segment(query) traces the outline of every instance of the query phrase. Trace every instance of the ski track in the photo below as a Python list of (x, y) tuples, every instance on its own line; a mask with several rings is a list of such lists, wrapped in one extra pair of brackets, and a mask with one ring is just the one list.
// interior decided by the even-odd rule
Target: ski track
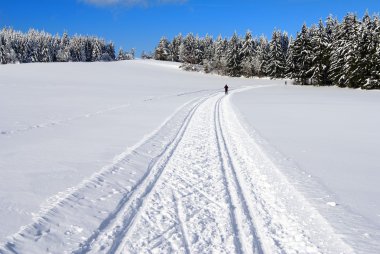
[[(194, 100), (185, 105), (155, 133), (130, 152), (122, 155), (113, 165), (109, 166), (55, 203), (30, 225), (26, 226), (0, 247), (0, 253), (186, 253), (353, 253), (351, 247), (347, 245), (320, 214), (297, 191), (244, 128), (230, 105), (229, 96), (209, 91), (209, 95)], [(238, 89), (230, 93), (244, 91)]]
[(57, 126), (67, 124), (71, 122), (75, 121), (92, 117), (106, 113), (122, 109), (124, 109), (130, 106), (130, 104), (122, 104), (124, 105), (120, 105), (111, 107), (101, 110), (94, 112), (84, 114), (73, 117), (71, 117), (64, 119), (50, 121), (43, 123), (36, 124), (25, 127), (19, 128), (20, 129), (6, 130), (0, 130), (0, 134), (5, 135), (13, 135), (15, 134), (33, 130), (38, 129)]
[[(121, 104), (123, 105), (118, 105), (99, 110), (95, 112), (91, 112), (80, 115), (75, 116), (62, 119), (53, 120), (41, 123), (29, 125), (24, 127), (8, 130), (0, 130), (0, 137), (3, 136), (15, 135), (16, 134), (34, 130), (43, 128), (54, 127), (71, 123), (72, 122), (89, 118), (111, 112), (119, 110), (125, 109), (131, 106), (130, 104)], [(200, 93), (206, 93), (216, 91), (214, 90), (209, 90), (203, 89), (205, 90), (200, 90), (178, 93), (170, 95), (160, 96), (154, 96), (144, 99), (137, 103), (146, 102), (150, 102), (155, 100), (166, 99), (172, 97), (177, 97), (190, 95)]]
[[(240, 183), (236, 175), (235, 168), (231, 159), (231, 156), (227, 146), (223, 132), (220, 116), (221, 112), (220, 104), (221, 98), (215, 103), (215, 128), (218, 144), (218, 150), (220, 151), (220, 155), (224, 162), (222, 167), (225, 175), (226, 186), (230, 185), (234, 186), (235, 192), (229, 191), (230, 193), (234, 193), (234, 197), (235, 203), (231, 199), (231, 203), (236, 210), (239, 203), (239, 216), (234, 220), (238, 221), (240, 217), (240, 222), (239, 231), (244, 231), (243, 226), (248, 224), (248, 234), (246, 238), (239, 239), (239, 247), (244, 249), (237, 250), (238, 252), (249, 253), (253, 251), (253, 253), (263, 253), (255, 228), (253, 224), (253, 219), (250, 211), (247, 205), (247, 201), (245, 197)], [(228, 171), (228, 176), (226, 173), (226, 168)]]

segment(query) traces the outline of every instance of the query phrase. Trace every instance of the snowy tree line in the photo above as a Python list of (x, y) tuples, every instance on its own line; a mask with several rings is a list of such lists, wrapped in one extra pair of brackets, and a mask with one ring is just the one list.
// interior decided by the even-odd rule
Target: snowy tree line
[(242, 39), (235, 32), (230, 39), (220, 37), (215, 40), (207, 34), (203, 39), (190, 33), (183, 37), (180, 33), (171, 41), (162, 36), (154, 52), (154, 58), (160, 60), (182, 62), (185, 70), (200, 70), (231, 76), (267, 76), (273, 78), (289, 78), (294, 79), (296, 83), (303, 85), (316, 85), (320, 86), (335, 85), (342, 87), (373, 89), (380, 89), (380, 23), (378, 14), (371, 17), (367, 12), (360, 20), (355, 14), (350, 13), (345, 16), (341, 22), (329, 15), (324, 23), (321, 19), (318, 24), (308, 27), (304, 24), (294, 39), (285, 32), (274, 30), (270, 40), (263, 36), (254, 38), (249, 30)]
[(77, 36), (69, 37), (66, 32), (62, 36), (56, 35), (54, 36), (45, 32), (32, 29), (25, 33), (8, 28), (5, 28), (0, 31), (0, 64), (17, 63), (46, 62), (85, 62), (104, 61), (125, 60), (134, 58), (134, 50), (127, 52), (120, 49), (116, 58), (114, 46), (112, 42), (107, 43), (102, 39), (90, 36)]

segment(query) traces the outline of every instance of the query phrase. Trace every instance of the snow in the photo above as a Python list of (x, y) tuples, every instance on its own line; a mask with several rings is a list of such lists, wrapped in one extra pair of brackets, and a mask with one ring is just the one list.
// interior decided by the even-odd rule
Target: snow
[(379, 251), (380, 233), (380, 189), (378, 184), (380, 180), (380, 158), (378, 148), (380, 144), (379, 120), (377, 116), (380, 109), (380, 91), (368, 91), (327, 87), (289, 86), (272, 86), (237, 94), (232, 99), (236, 109), (255, 131), (256, 139), (262, 139), (262, 146), (266, 147), (273, 160), (283, 165), (283, 172), (289, 176), (303, 193), (324, 216), (337, 230), (345, 233), (347, 240), (356, 243), (363, 241), (357, 248), (364, 253), (375, 253)]
[(180, 71), (177, 64), (167, 62), (145, 61), (125, 61), (110, 63), (65, 63), (2, 65), (0, 70), (0, 163), (0, 243), (5, 237), (18, 231), (21, 226), (31, 223), (38, 214), (41, 206), (49, 207), (56, 194), (65, 195), (66, 191), (74, 187), (93, 174), (113, 162), (113, 158), (140, 141), (143, 137), (153, 131), (179, 107), (191, 99), (214, 91), (218, 89), (223, 90), (224, 82), (228, 82), (236, 86), (248, 84), (252, 81), (241, 79), (230, 79)]
[[(372, 116), (378, 111), (379, 93), (346, 89), (284, 86), (282, 80), (231, 78), (182, 71), (174, 63), (138, 60), (112, 63), (69, 63), (12, 65), (0, 66), (0, 198), (0, 253), (42, 253), (46, 252), (67, 253), (190, 253), (206, 252), (231, 253), (379, 253), (379, 226), (371, 214), (376, 213), (378, 188), (374, 184), (379, 173), (370, 169), (379, 164), (375, 149), (378, 145), (377, 119)], [(358, 154), (349, 154), (351, 142), (360, 146)], [(223, 86), (227, 82), (230, 88), (230, 95), (224, 96)], [(360, 177), (363, 171), (372, 182)], [(356, 207), (355, 201), (368, 208)], [(363, 195), (365, 200), (356, 200)], [(337, 115), (342, 114), (344, 122)]]

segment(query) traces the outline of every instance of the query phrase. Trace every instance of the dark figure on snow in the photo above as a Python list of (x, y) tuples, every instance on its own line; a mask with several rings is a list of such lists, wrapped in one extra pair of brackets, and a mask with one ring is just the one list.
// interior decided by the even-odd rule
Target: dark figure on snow
[(229, 88), (227, 84), (224, 86), (225, 92), (226, 96), (228, 93), (228, 88)]

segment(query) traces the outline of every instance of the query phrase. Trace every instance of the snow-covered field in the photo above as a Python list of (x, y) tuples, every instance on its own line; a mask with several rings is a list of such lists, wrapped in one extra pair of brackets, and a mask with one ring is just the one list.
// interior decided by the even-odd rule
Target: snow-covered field
[(285, 160), (286, 164), (280, 161), (277, 164), (284, 164), (285, 172), (320, 211), (337, 228), (346, 234), (346, 238), (360, 249), (369, 248), (367, 253), (371, 252), (371, 244), (376, 244), (376, 253), (380, 251), (380, 149), (380, 120), (378, 116), (380, 111), (380, 91), (367, 91), (326, 87), (276, 86), (258, 90), (252, 90), (236, 95), (232, 100), (247, 121), (269, 150), (276, 151), (271, 153), (273, 160)]
[[(284, 86), (282, 81), (222, 77), (181, 71), (177, 64), (138, 60), (111, 63), (71, 63), (8, 65), (0, 67), (0, 240), (0, 252), (33, 253), (53, 252), (96, 253), (194, 252), (243, 253), (379, 253), (380, 238), (378, 189), (379, 175), (376, 171), (380, 161), (376, 148), (380, 145), (377, 115), (380, 104), (380, 92)], [(226, 82), (234, 90), (226, 97), (221, 91)]]

